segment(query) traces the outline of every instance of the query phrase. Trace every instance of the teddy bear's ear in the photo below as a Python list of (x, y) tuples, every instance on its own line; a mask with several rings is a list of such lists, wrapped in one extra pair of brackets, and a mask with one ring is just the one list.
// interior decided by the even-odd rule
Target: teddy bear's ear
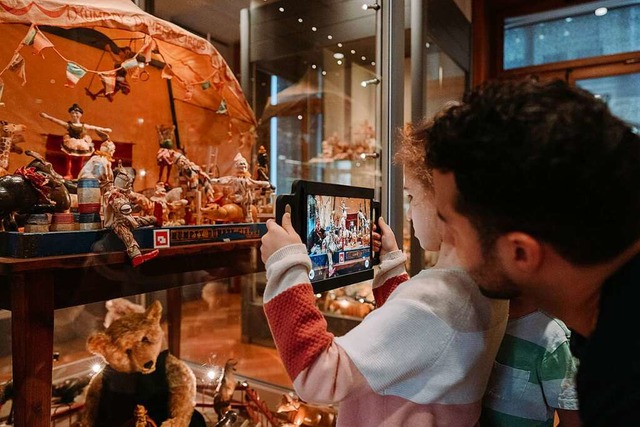
[(87, 350), (93, 354), (104, 355), (106, 347), (110, 340), (108, 336), (100, 331), (95, 333), (91, 334), (87, 340)]
[(155, 300), (147, 309), (145, 314), (147, 319), (159, 322), (161, 317), (162, 311), (162, 307), (161, 303), (157, 300)]

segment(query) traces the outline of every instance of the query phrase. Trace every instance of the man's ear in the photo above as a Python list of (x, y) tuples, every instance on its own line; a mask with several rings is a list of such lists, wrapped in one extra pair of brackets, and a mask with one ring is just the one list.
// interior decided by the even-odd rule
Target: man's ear
[(511, 232), (502, 236), (499, 240), (501, 257), (504, 265), (523, 273), (532, 273), (540, 267), (543, 259), (543, 248), (541, 243), (529, 234), (521, 232)]

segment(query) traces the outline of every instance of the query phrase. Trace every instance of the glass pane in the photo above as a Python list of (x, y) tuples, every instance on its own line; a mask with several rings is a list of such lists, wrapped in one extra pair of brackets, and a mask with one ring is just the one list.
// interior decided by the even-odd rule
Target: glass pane
[[(460, 67), (435, 43), (429, 42), (427, 46), (426, 71), (426, 91), (424, 95), (426, 102), (427, 116), (431, 117), (443, 108), (448, 102), (461, 100), (466, 88), (466, 72)], [(411, 85), (408, 77), (405, 82), (405, 99), (404, 118), (405, 122), (411, 121)], [(403, 240), (403, 251), (409, 256), (411, 247), (410, 242), (411, 225), (405, 214), (405, 220)], [(431, 252), (425, 252), (425, 265), (429, 266), (434, 264), (437, 259), (437, 253)], [(404, 199), (404, 212), (407, 212), (409, 204), (408, 197)], [(410, 60), (406, 61), (405, 70), (411, 70)]]
[(303, 2), (277, 1), (251, 8), (251, 61), (254, 72), (255, 94), (254, 108), (259, 119), (259, 144), (268, 148), (271, 161), (271, 180), (276, 186), (278, 193), (288, 193), (294, 180), (301, 179), (374, 188), (380, 185), (376, 156), (380, 149), (375, 138), (376, 117), (375, 32), (375, 10), (362, 10), (362, 1), (332, 1), (309, 4), (297, 4)]
[(640, 129), (640, 73), (577, 80), (576, 85), (589, 91), (606, 102), (613, 113), (633, 126)]
[(506, 19), (504, 33), (504, 51), (503, 66), (505, 70), (516, 68), (556, 62), (636, 51), (640, 50), (640, 5), (621, 1), (622, 7), (598, 8), (598, 2), (575, 8), (555, 10), (552, 17), (550, 12)]

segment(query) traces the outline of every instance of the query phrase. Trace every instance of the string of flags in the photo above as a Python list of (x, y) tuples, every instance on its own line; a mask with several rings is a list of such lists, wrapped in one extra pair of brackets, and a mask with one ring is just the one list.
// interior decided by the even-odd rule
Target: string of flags
[[(151, 62), (152, 53), (156, 47), (156, 43), (152, 38), (148, 37), (140, 50), (132, 57), (122, 62), (118, 67), (111, 70), (92, 70), (74, 61), (67, 59), (39, 29), (36, 25), (32, 24), (23, 39), (15, 50), (10, 62), (0, 71), (0, 76), (7, 71), (15, 73), (22, 81), (22, 87), (27, 83), (25, 58), (21, 55), (21, 50), (26, 46), (31, 46), (33, 55), (40, 55), (44, 58), (43, 49), (51, 48), (66, 64), (65, 74), (66, 78), (65, 87), (74, 88), (87, 73), (97, 74), (103, 86), (105, 95), (113, 94), (116, 89), (116, 84), (119, 70), (129, 70), (135, 67), (143, 67)], [(217, 86), (221, 84), (217, 71), (212, 72), (205, 80), (194, 82), (186, 82), (174, 73), (170, 65), (166, 62), (160, 76), (165, 79), (175, 79), (185, 86), (185, 101), (191, 100), (193, 96), (193, 88), (199, 85), (202, 90), (207, 90), (213, 85)], [(221, 114), (228, 114), (226, 103), (223, 97), (216, 113)], [(0, 106), (4, 106), (2, 99), (4, 88), (4, 81), (0, 78)], [(144, 64), (137, 61), (139, 56), (144, 57)]]

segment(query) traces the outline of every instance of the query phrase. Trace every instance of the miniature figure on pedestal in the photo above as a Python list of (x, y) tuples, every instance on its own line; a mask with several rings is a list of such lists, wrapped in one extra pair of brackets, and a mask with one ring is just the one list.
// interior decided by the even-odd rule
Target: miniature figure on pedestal
[(14, 124), (0, 119), (0, 176), (8, 175), (9, 161), (9, 153), (14, 152), (21, 154), (23, 150), (16, 144), (25, 141), (21, 134), (26, 128), (26, 126), (21, 124)]
[(68, 110), (71, 120), (66, 122), (51, 116), (46, 113), (40, 113), (40, 116), (53, 122), (67, 129), (67, 133), (63, 138), (61, 149), (67, 156), (67, 164), (65, 178), (71, 178), (71, 166), (72, 158), (75, 157), (82, 159), (92, 155), (95, 149), (91, 136), (86, 131), (91, 130), (98, 131), (109, 134), (112, 130), (109, 128), (105, 128), (88, 124), (82, 123), (81, 118), (83, 114), (83, 109), (77, 104), (73, 104)]
[(164, 182), (157, 182), (154, 193), (149, 199), (160, 207), (161, 212), (155, 214), (156, 218), (162, 218), (162, 223), (158, 226), (172, 226), (183, 225), (185, 224), (184, 215), (180, 215), (179, 212), (183, 211), (188, 204), (188, 200), (181, 198), (182, 191), (182, 187), (177, 187), (167, 192)]
[(243, 210), (245, 217), (245, 222), (251, 223), (255, 221), (252, 213), (255, 196), (254, 191), (259, 188), (272, 188), (270, 181), (261, 181), (252, 179), (248, 170), (248, 164), (245, 158), (239, 152), (234, 159), (236, 172), (234, 176), (228, 176), (210, 179), (212, 183), (230, 186), (232, 190), (230, 195), (232, 203), (237, 203)]
[(133, 204), (137, 201), (132, 192), (133, 178), (119, 165), (116, 171), (113, 183), (107, 189), (105, 194), (104, 219), (104, 226), (112, 229), (125, 245), (127, 253), (134, 267), (158, 256), (159, 250), (154, 250), (142, 255), (138, 244), (133, 235), (132, 230), (139, 227), (156, 225), (157, 220), (155, 216), (132, 216)]
[(93, 178), (98, 180), (100, 185), (101, 194), (104, 194), (106, 188), (114, 179), (112, 167), (113, 157), (116, 148), (114, 143), (110, 140), (108, 134), (97, 133), (102, 137), (103, 141), (99, 149), (95, 151), (92, 157), (85, 163), (78, 176), (79, 181), (81, 179)]
[(205, 427), (205, 419), (195, 408), (196, 394), (196, 377), (188, 365), (162, 348), (163, 342), (163, 330), (161, 326), (162, 305), (156, 300), (142, 313), (132, 312), (116, 320), (104, 331), (91, 334), (87, 341), (87, 350), (102, 357), (107, 364), (104, 369), (93, 377), (87, 389), (81, 423), (82, 427), (110, 427), (121, 426), (132, 418), (137, 405), (144, 405), (147, 416), (163, 427)]

